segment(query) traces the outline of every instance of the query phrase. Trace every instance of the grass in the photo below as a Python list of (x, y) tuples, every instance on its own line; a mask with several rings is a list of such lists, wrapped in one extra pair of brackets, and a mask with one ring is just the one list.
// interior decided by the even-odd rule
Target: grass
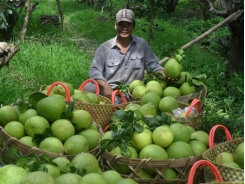
[[(88, 73), (95, 49), (103, 42), (115, 36), (114, 23), (114, 17), (111, 17), (106, 11), (96, 10), (74, 0), (61, 0), (65, 21), (65, 32), (63, 33), (60, 26), (44, 25), (39, 24), (40, 15), (59, 15), (56, 1), (46, 0), (48, 1), (41, 1), (32, 14), (25, 39), (25, 42), (20, 43), (14, 42), (20, 47), (20, 51), (11, 59), (9, 67), (2, 67), (0, 75), (0, 104), (7, 105), (15, 101), (20, 95), (24, 88), (33, 87), (38, 89), (43, 85), (48, 85), (55, 81), (63, 81), (71, 83), (76, 88), (85, 80), (88, 78)], [(232, 73), (226, 72), (227, 60), (223, 58), (223, 53), (228, 52), (213, 41), (214, 37), (228, 34), (225, 27), (218, 30), (204, 40), (184, 51), (186, 56), (181, 64), (183, 69), (193, 75), (204, 74), (207, 76), (206, 83), (208, 90), (203, 122), (203, 130), (209, 131), (212, 126), (219, 123), (226, 125), (231, 130), (233, 137), (243, 137), (244, 133), (243, 129), (244, 102), (243, 98), (244, 94), (243, 74)], [(200, 12), (197, 14), (198, 8), (195, 3), (191, 3), (186, 0), (181, 0), (176, 8), (176, 11), (172, 14), (160, 14), (155, 21), (159, 29), (153, 31), (153, 37), (149, 43), (152, 49), (160, 59), (170, 55), (171, 49), (179, 48), (209, 29), (221, 20), (218, 18), (214, 17), (209, 21), (203, 21)], [(147, 39), (147, 21), (143, 18), (137, 18), (136, 28), (134, 34)], [(22, 14), (15, 28), (16, 37), (23, 26), (24, 13)], [(117, 1), (117, 7), (122, 7), (124, 1)], [(221, 138), (225, 137), (221, 133)]]

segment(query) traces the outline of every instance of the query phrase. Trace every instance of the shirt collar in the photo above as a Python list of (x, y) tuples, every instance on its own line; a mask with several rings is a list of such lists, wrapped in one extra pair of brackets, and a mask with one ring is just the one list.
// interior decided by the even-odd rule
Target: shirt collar
[[(111, 48), (117, 48), (117, 37), (118, 36), (114, 37), (112, 41), (112, 45)], [(129, 44), (131, 45), (136, 43), (136, 40), (134, 36), (132, 36), (132, 42)]]

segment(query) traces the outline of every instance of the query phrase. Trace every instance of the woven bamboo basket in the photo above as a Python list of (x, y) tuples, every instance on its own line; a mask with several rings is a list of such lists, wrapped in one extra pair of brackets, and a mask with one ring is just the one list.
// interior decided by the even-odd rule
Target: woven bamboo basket
[[(79, 88), (82, 92), (86, 94), (90, 92), (88, 92), (83, 90), (87, 83), (91, 82), (95, 83), (96, 89), (96, 94), (100, 102), (103, 102), (99, 104), (90, 103), (76, 102), (74, 108), (88, 111), (91, 115), (94, 122), (98, 123), (97, 124), (102, 126), (102, 128), (109, 124), (112, 114), (113, 114), (114, 106), (111, 100), (107, 98), (100, 95), (99, 94), (99, 87), (96, 81), (92, 79), (88, 79), (82, 83)], [(64, 88), (66, 93), (66, 101), (68, 105), (71, 101), (71, 97), (68, 89), (64, 83), (57, 81), (50, 85), (50, 86), (47, 92), (47, 95), (49, 95), (55, 85), (61, 84)]]
[[(221, 125), (216, 125), (211, 129), (209, 137), (209, 144), (210, 148), (203, 153), (203, 158), (213, 163), (219, 170), (222, 176), (224, 182), (235, 182), (233, 183), (240, 182), (244, 182), (244, 169), (233, 168), (225, 166), (215, 163), (215, 159), (218, 154), (222, 152), (225, 152), (234, 153), (235, 150), (240, 143), (244, 142), (244, 138), (239, 138), (232, 140), (232, 138), (228, 130), (225, 126)], [(222, 143), (219, 143), (215, 145), (213, 143), (214, 136), (215, 130), (218, 128), (223, 128), (225, 131), (227, 139), (227, 141)], [(212, 174), (211, 173), (210, 169), (206, 168), (204, 168), (205, 170), (204, 175), (205, 181), (209, 182), (214, 180), (212, 179), (214, 179)]]
[(187, 95), (186, 95), (175, 97), (178, 101), (186, 104), (190, 104), (191, 103), (193, 99), (199, 99), (201, 103), (201, 108), (203, 108), (205, 104), (205, 101), (207, 93), (207, 88), (205, 85), (204, 88), (198, 92)]
[[(130, 173), (128, 174), (121, 174), (122, 177), (126, 178), (130, 178), (134, 180), (139, 183), (152, 184), (156, 184), (175, 183), (173, 184), (186, 183), (187, 181), (187, 177), (189, 170), (194, 163), (201, 159), (202, 159), (202, 155), (189, 157), (190, 158), (174, 159), (170, 159), (161, 161), (159, 160), (152, 160), (151, 158), (147, 159), (137, 159), (127, 158), (121, 155), (119, 155), (113, 154), (106, 150), (100, 153), (100, 164), (103, 171), (110, 170), (117, 170), (114, 168), (114, 164), (120, 164), (124, 166), (126, 166), (130, 169)], [(138, 172), (143, 169), (153, 169), (156, 173), (154, 177), (150, 179), (144, 179), (139, 176)], [(178, 173), (178, 175), (176, 179), (168, 180), (164, 178), (163, 173), (167, 168), (174, 168)]]
[(200, 166), (204, 166), (209, 168), (211, 172), (214, 177), (214, 180), (210, 182), (201, 181), (201, 183), (199, 184), (242, 184), (245, 182), (234, 182), (228, 181), (230, 182), (223, 181), (222, 177), (219, 170), (218, 169), (213, 163), (207, 160), (199, 160), (192, 166), (188, 176), (188, 180), (187, 184), (193, 184), (194, 180), (194, 177), (196, 174), (197, 169), (202, 169), (204, 168)]
[[(8, 148), (11, 147), (17, 149), (19, 155), (22, 156), (36, 155), (37, 156), (46, 155), (50, 156), (51, 159), (53, 159), (57, 157), (64, 157), (71, 161), (76, 155), (72, 155), (58, 154), (43, 150), (40, 149), (36, 147), (32, 147), (22, 143), (16, 138), (11, 136), (7, 133), (4, 131), (3, 127), (0, 126), (0, 137), (3, 141), (3, 145), (2, 149), (0, 146), (0, 163), (4, 165), (5, 164), (2, 158), (4, 157), (6, 158), (7, 156), (8, 161), (13, 162), (15, 162), (17, 159), (18, 158), (12, 155)], [(99, 149), (99, 144), (98, 146), (93, 149), (88, 152), (93, 155), (97, 158), (100, 150)], [(99, 131), (102, 135), (103, 133), (101, 126), (97, 125), (95, 125), (99, 128)]]

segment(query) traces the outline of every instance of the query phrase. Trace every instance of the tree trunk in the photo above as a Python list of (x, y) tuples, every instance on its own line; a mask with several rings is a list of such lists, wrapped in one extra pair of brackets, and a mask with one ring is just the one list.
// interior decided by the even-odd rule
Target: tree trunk
[(231, 35), (230, 45), (231, 51), (229, 59), (228, 68), (230, 70), (236, 72), (243, 72), (244, 74), (244, 20), (238, 19), (234, 21), (230, 23), (229, 22), (229, 26)]

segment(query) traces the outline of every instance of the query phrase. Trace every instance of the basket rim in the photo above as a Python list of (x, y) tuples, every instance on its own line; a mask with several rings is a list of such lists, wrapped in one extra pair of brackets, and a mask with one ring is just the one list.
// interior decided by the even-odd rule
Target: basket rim
[(108, 150), (103, 150), (100, 155), (100, 156), (104, 158), (108, 158), (117, 157), (113, 160), (119, 164), (125, 164), (129, 166), (136, 166), (141, 162), (145, 162), (145, 167), (148, 167), (161, 168), (165, 166), (172, 167), (170, 168), (180, 167), (184, 166), (190, 162), (191, 165), (202, 158), (202, 154), (195, 156), (191, 156), (187, 158), (183, 158), (175, 159), (170, 158), (166, 160), (154, 160), (150, 158), (143, 159), (137, 158), (128, 158), (121, 155), (115, 154), (110, 153)]
[[(221, 167), (227, 168), (228, 167), (220, 164), (214, 163), (214, 161), (210, 159), (207, 155), (215, 150), (220, 147), (225, 145), (229, 145), (235, 143), (233, 142), (238, 142), (243, 141), (244, 143), (244, 137), (240, 137), (242, 138), (237, 138), (230, 141), (226, 141), (218, 144), (214, 146), (213, 147), (208, 149), (202, 154), (203, 158), (210, 161), (216, 165), (220, 167)], [(231, 169), (242, 171), (244, 171), (244, 169), (234, 168)]]
[[(6, 132), (5, 132), (3, 127), (1, 125), (0, 128), (0, 138), (4, 139), (3, 140), (3, 141), (7, 141), (7, 145), (10, 145), (18, 149), (22, 154), (27, 156), (30, 155), (41, 155), (45, 154), (50, 156), (52, 159), (58, 157), (65, 157), (70, 160), (76, 156), (76, 154), (74, 155), (67, 155), (64, 153), (55, 153), (40, 149), (41, 148), (36, 147), (32, 147), (21, 142), (17, 139), (18, 138), (13, 137)], [(99, 143), (94, 149), (87, 151), (90, 153), (95, 153), (99, 151)], [(99, 128), (99, 132), (100, 131), (103, 129)], [(5, 148), (3, 146), (3, 153)], [(98, 126), (100, 125), (95, 124)]]

